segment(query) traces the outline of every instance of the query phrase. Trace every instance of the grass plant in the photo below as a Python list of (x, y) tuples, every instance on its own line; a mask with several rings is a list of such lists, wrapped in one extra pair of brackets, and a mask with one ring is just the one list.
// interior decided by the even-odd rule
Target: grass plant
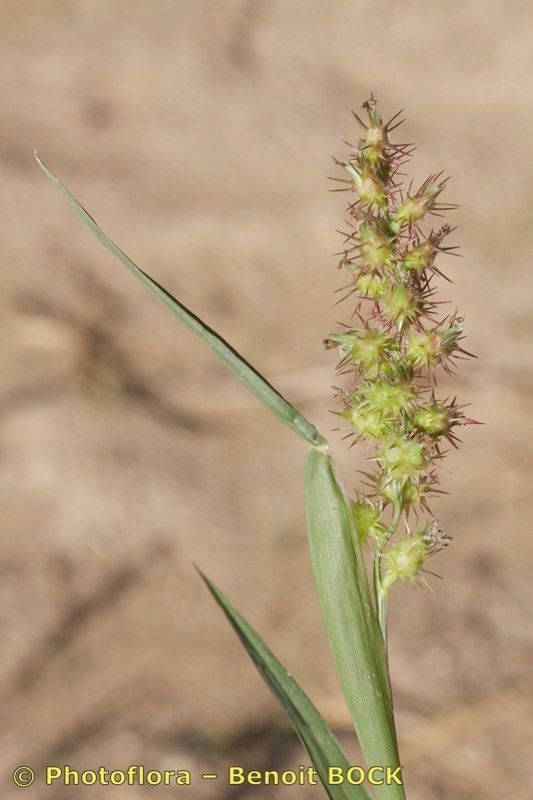
[[(429, 506), (433, 496), (441, 492), (439, 470), (447, 445), (458, 446), (457, 428), (475, 421), (466, 417), (457, 400), (439, 396), (437, 381), (440, 369), (452, 374), (457, 360), (470, 355), (463, 348), (463, 319), (457, 312), (443, 315), (435, 291), (442, 277), (441, 254), (455, 254), (455, 248), (445, 243), (454, 229), (433, 220), (454, 207), (440, 200), (447, 184), (441, 173), (432, 175), (415, 190), (403, 182), (402, 170), (412, 155), (412, 145), (393, 143), (391, 135), (401, 122), (397, 115), (384, 124), (373, 96), (363, 104), (363, 115), (354, 114), (360, 133), (343, 160), (333, 159), (343, 177), (335, 176), (337, 190), (349, 192), (339, 265), (350, 275), (344, 299), (351, 300), (349, 323), (328, 335), (324, 344), (340, 351), (339, 372), (349, 375), (350, 384), (337, 392), (342, 407), (337, 413), (350, 443), (365, 442), (372, 466), (353, 499), (349, 499), (337, 476), (327, 439), (232, 346), (139, 267), (108, 237), (59, 179), (37, 158), (38, 163), (92, 232), (185, 326), (202, 339), (266, 408), (309, 446), (305, 471), (305, 495), (311, 560), (328, 638), (342, 689), (366, 763), (391, 772), (400, 767), (387, 656), (387, 607), (390, 590), (396, 583), (425, 582), (427, 560), (451, 541), (441, 530)], [(350, 762), (315, 706), (248, 623), (206, 576), (201, 576), (271, 690), (282, 705), (307, 750), (328, 796), (333, 800), (405, 800), (404, 782), (375, 780), (369, 784), (331, 783), (329, 767), (348, 768)]]

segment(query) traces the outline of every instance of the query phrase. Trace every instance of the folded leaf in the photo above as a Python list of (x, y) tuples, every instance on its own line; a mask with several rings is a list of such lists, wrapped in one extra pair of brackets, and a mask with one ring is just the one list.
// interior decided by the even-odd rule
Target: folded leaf
[(228, 619), (268, 686), (289, 715), (293, 726), (307, 750), (330, 799), (335, 800), (371, 800), (370, 795), (363, 786), (346, 784), (336, 785), (328, 785), (328, 767), (333, 766), (342, 767), (344, 771), (351, 765), (334, 736), (311, 701), (272, 653), (259, 636), (240, 614), (232, 607), (220, 590), (201, 573), (200, 574), (208, 588)]
[[(364, 562), (355, 530), (354, 518), (344, 493), (336, 477), (332, 460), (326, 452), (311, 447), (306, 464), (305, 485), (308, 526), (312, 563), (327, 634), (339, 676), (342, 690), (352, 717), (363, 753), (368, 765), (394, 769), (399, 766), (399, 761), (387, 664), (383, 642), (371, 600)], [(405, 800), (404, 790), (400, 784), (393, 783), (375, 786), (376, 796), (382, 800)]]
[(310, 444), (318, 445), (326, 443), (324, 439), (313, 425), (298, 411), (252, 366), (218, 334), (208, 326), (140, 268), (104, 233), (96, 222), (55, 175), (35, 154), (37, 162), (47, 176), (58, 188), (85, 223), (104, 246), (130, 270), (158, 299), (164, 303), (181, 322), (210, 346), (221, 360), (254, 394), (280, 421), (287, 425)]

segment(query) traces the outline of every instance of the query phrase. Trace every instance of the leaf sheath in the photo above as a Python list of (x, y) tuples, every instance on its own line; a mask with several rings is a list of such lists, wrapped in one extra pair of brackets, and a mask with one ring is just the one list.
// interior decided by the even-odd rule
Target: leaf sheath
[[(307, 515), (312, 563), (326, 629), (344, 695), (368, 766), (375, 766), (397, 768), (399, 761), (387, 664), (383, 642), (370, 597), (367, 575), (354, 526), (353, 516), (343, 491), (336, 477), (331, 457), (312, 447), (307, 457), (305, 480)], [(376, 786), (376, 796), (381, 800), (405, 800), (403, 786), (393, 784)]]

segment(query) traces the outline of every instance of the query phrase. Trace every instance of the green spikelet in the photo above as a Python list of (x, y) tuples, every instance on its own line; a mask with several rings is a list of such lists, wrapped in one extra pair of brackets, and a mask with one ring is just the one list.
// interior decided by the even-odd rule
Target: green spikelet
[(434, 216), (455, 207), (440, 201), (447, 182), (441, 173), (430, 176), (416, 191), (401, 184), (400, 171), (411, 156), (411, 146), (391, 142), (391, 133), (398, 124), (395, 118), (384, 124), (373, 96), (363, 104), (365, 119), (355, 115), (362, 135), (345, 160), (334, 162), (347, 173), (346, 188), (357, 196), (348, 205), (346, 223), (348, 227), (340, 262), (353, 279), (353, 294), (357, 303), (354, 316), (360, 321), (360, 328), (331, 333), (326, 340), (327, 347), (338, 347), (342, 357), (339, 367), (354, 374), (354, 384), (340, 394), (344, 407), (338, 414), (347, 422), (348, 435), (371, 443), (376, 470), (369, 474), (369, 489), (353, 506), (359, 536), (365, 544), (374, 543), (376, 599), (385, 636), (384, 610), (387, 591), (397, 579), (410, 580), (419, 576), (428, 557), (436, 551), (435, 541), (428, 539), (429, 521), (419, 534), (399, 534), (400, 523), (410, 513), (429, 515), (428, 496), (438, 491), (437, 462), (445, 455), (442, 446), (444, 439), (456, 446), (455, 428), (474, 421), (465, 418), (456, 402), (435, 397), (437, 373), (440, 367), (451, 373), (458, 358), (470, 355), (462, 349), (463, 320), (457, 313), (440, 320), (436, 316), (439, 304), (434, 301), (435, 283), (442, 274), (438, 261), (440, 254), (456, 250), (443, 244), (453, 229), (447, 224), (432, 227)]

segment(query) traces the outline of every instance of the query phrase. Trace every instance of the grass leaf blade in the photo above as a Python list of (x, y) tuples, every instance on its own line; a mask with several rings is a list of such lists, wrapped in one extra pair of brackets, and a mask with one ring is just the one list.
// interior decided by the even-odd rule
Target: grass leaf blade
[[(399, 767), (399, 761), (388, 672), (383, 642), (371, 600), (366, 571), (355, 528), (353, 516), (343, 490), (336, 477), (332, 460), (326, 452), (311, 447), (306, 464), (305, 485), (308, 526), (312, 563), (327, 633), (343, 692), (368, 766)], [(375, 786), (377, 797), (381, 800), (405, 800), (404, 790), (400, 784)]]
[(371, 800), (370, 795), (363, 786), (345, 784), (337, 785), (329, 785), (327, 775), (329, 766), (339, 766), (345, 770), (351, 765), (329, 728), (311, 701), (272, 653), (259, 636), (240, 614), (236, 611), (218, 588), (201, 573), (200, 574), (209, 590), (231, 624), (266, 683), (288, 714), (295, 729), (311, 758), (330, 800)]
[(129, 258), (102, 230), (96, 222), (50, 169), (35, 155), (37, 162), (47, 176), (61, 192), (83, 221), (102, 244), (134, 274), (158, 299), (164, 303), (179, 320), (194, 333), (206, 342), (222, 361), (280, 421), (287, 425), (310, 444), (319, 445), (326, 443), (324, 439), (314, 426), (298, 411), (252, 366), (217, 333), (155, 281)]

